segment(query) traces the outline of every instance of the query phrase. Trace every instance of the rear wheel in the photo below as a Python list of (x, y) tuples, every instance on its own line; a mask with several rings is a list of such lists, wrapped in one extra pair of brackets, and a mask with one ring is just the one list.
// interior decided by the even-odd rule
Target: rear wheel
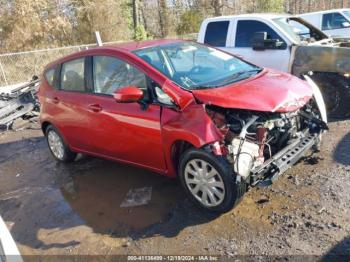
[(50, 125), (46, 128), (46, 132), (45, 133), (49, 148), (52, 154), (58, 161), (65, 162), (70, 162), (74, 161), (77, 155), (75, 152), (71, 151), (64, 141), (57, 129)]
[(190, 149), (185, 152), (180, 161), (179, 172), (181, 183), (186, 193), (191, 200), (199, 206), (204, 209), (216, 212), (226, 212), (233, 208), (239, 202), (246, 191), (246, 186), (244, 182), (238, 182), (236, 176), (227, 160), (223, 157), (212, 155), (211, 153), (198, 149)]

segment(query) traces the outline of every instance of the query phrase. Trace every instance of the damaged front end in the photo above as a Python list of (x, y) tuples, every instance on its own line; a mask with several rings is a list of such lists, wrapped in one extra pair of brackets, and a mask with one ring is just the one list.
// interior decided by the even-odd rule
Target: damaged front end
[(228, 109), (211, 105), (206, 106), (207, 113), (224, 136), (224, 138), (220, 145), (221, 150), (218, 150), (218, 144), (213, 146), (213, 152), (217, 154), (224, 154), (232, 165), (234, 172), (248, 184), (252, 186), (265, 186), (269, 185), (280, 175), (299, 160), (309, 149), (316, 148), (320, 142), (322, 131), (328, 129), (326, 122), (323, 121), (315, 99), (311, 99), (302, 108), (289, 112), (266, 112), (236, 109)]

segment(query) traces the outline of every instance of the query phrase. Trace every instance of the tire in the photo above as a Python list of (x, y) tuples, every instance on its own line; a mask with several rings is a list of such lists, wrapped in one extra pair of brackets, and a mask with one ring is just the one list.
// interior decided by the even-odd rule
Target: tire
[(46, 128), (45, 132), (45, 135), (47, 140), (48, 146), (51, 152), (55, 159), (61, 162), (73, 162), (76, 158), (77, 154), (69, 149), (69, 148), (62, 137), (57, 129), (51, 125), (50, 125)]
[[(222, 213), (229, 211), (239, 203), (247, 189), (245, 181), (239, 182), (237, 181), (237, 177), (226, 158), (214, 155), (204, 150), (190, 148), (182, 156), (179, 163), (179, 177), (182, 185), (186, 193), (190, 200), (203, 209), (213, 212)], [(200, 179), (199, 185), (193, 182), (199, 182)], [(198, 169), (196, 171), (196, 164)], [(200, 177), (205, 176), (206, 178)], [(192, 174), (197, 174), (196, 176)]]
[(342, 119), (350, 117), (350, 79), (338, 74), (332, 73), (315, 73), (311, 77), (316, 83), (319, 87), (324, 98), (327, 109), (328, 117), (335, 119)]

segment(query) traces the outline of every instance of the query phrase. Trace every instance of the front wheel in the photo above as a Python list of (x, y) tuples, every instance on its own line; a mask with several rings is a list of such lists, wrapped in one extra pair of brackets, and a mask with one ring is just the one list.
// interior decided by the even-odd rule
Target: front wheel
[(246, 191), (246, 184), (242, 181), (238, 181), (236, 176), (227, 160), (224, 157), (216, 156), (210, 153), (200, 149), (188, 149), (181, 158), (179, 166), (179, 175), (181, 183), (186, 193), (190, 199), (200, 207), (213, 212), (227, 212), (237, 205)]

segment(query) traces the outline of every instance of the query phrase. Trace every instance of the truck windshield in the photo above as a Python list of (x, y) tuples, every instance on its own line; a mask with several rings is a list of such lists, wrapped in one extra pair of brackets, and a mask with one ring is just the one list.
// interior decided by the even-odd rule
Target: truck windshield
[(342, 12), (347, 16), (348, 20), (350, 19), (350, 10), (346, 10)]
[(319, 41), (328, 38), (328, 37), (319, 30), (309, 24), (304, 20), (300, 18), (290, 17), (283, 17), (281, 18), (277, 18), (273, 19), (284, 31), (287, 34), (298, 44), (299, 44), (304, 41), (309, 41), (307, 42), (315, 41)]
[(168, 77), (174, 82), (180, 86), (188, 90), (214, 88), (230, 84), (250, 77), (260, 72), (262, 69), (256, 66), (243, 61), (229, 54), (213, 48), (191, 42), (178, 42), (174, 43), (136, 50), (134, 52), (137, 56)]
[(299, 36), (296, 32), (297, 31), (293, 26), (289, 24), (287, 18), (285, 17), (280, 17), (282, 18), (277, 18), (273, 19), (274, 22), (279, 25), (286, 34), (295, 41), (295, 42), (300, 43), (301, 40)]

